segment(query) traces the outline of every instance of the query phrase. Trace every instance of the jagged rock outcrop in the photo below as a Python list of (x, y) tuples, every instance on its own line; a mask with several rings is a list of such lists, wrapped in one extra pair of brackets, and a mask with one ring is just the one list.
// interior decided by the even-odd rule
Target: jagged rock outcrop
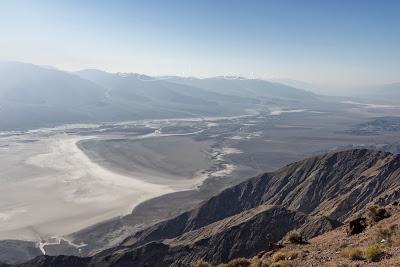
[(363, 232), (367, 227), (367, 222), (366, 218), (361, 217), (350, 221), (346, 230), (347, 235), (349, 236), (359, 234)]
[[(186, 266), (195, 259), (202, 258), (214, 263), (225, 262), (233, 258), (244, 256), (249, 257), (266, 248), (269, 242), (275, 242), (283, 238), (286, 232), (297, 227), (300, 232), (309, 238), (335, 228), (371, 203), (388, 204), (400, 198), (400, 156), (387, 153), (360, 149), (326, 154), (296, 162), (271, 173), (264, 174), (225, 190), (192, 210), (143, 230), (128, 238), (117, 247), (102, 252), (92, 257), (88, 266)], [(42, 258), (33, 260), (34, 264)]]

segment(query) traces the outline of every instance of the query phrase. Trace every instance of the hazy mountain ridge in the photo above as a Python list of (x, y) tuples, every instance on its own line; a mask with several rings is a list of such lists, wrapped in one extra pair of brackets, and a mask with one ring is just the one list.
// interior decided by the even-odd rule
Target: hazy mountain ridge
[(120, 98), (131, 101), (146, 102), (154, 101), (156, 102), (160, 101), (162, 102), (167, 100), (172, 102), (189, 105), (218, 105), (222, 102), (243, 101), (250, 103), (250, 99), (237, 97), (210, 92), (201, 88), (197, 88), (185, 85), (173, 83), (168, 79), (160, 79), (144, 75), (136, 74), (130, 74), (118, 73), (112, 74), (97, 70), (83, 70), (76, 73), (81, 77), (109, 88), (108, 94), (112, 97)]
[(72, 122), (87, 121), (91, 119), (96, 110), (104, 105), (104, 96), (105, 88), (83, 79), (75, 75), (53, 69), (39, 67), (31, 64), (12, 62), (0, 62), (0, 105), (1, 109), (0, 118), (0, 130), (28, 129), (62, 122), (67, 123)]
[(371, 120), (354, 126), (350, 131), (352, 134), (365, 135), (375, 135), (380, 134), (386, 132), (391, 132), (395, 133), (400, 131), (400, 117), (388, 116), (386, 117), (381, 117), (375, 118)]
[(139, 74), (109, 73), (97, 70), (87, 70), (71, 73), (51, 68), (16, 62), (0, 62), (0, 106), (2, 111), (0, 115), (0, 130), (7, 130), (26, 129), (57, 125), (67, 123), (89, 123), (119, 121), (127, 120), (232, 115), (244, 114), (246, 109), (254, 108), (254, 104), (274, 104), (283, 105), (292, 103), (303, 103), (315, 98), (312, 93), (283, 85), (259, 80), (247, 80), (235, 81), (223, 78), (197, 79), (194, 84), (183, 78), (174, 78), (162, 79)]
[(192, 86), (206, 89), (210, 91), (215, 92), (243, 97), (250, 96), (255, 96), (270, 99), (277, 98), (288, 99), (294, 101), (302, 101), (311, 102), (317, 100), (317, 95), (309, 91), (299, 89), (280, 83), (270, 82), (265, 80), (255, 79), (250, 79), (239, 77), (227, 77), (221, 76), (201, 79), (197, 78), (185, 78), (173, 76), (167, 78), (173, 82)]
[(398, 95), (400, 94), (400, 82), (396, 82), (398, 83), (394, 83), (388, 84), (382, 87), (383, 92), (387, 94)]
[(74, 108), (86, 105), (95, 105), (101, 103), (104, 99), (105, 88), (87, 80), (83, 79), (76, 75), (64, 72), (59, 70), (40, 67), (31, 64), (12, 62), (0, 62), (0, 92), (3, 101), (9, 101), (15, 103), (51, 106), (60, 106), (68, 108)]
[(399, 98), (400, 100), (400, 82), (396, 82), (394, 83), (371, 86), (365, 88), (356, 94), (358, 98), (368, 102), (376, 103), (380, 104), (398, 106), (400, 103)]
[[(174, 218), (145, 229), (122, 242), (118, 247), (104, 251), (90, 259), (84, 258), (78, 259), (71, 256), (72, 261), (77, 261), (84, 266), (145, 266), (149, 264), (153, 266), (187, 266), (188, 263), (200, 258), (216, 263), (240, 256), (253, 256), (265, 248), (266, 242), (276, 242), (291, 228), (299, 228), (306, 236), (311, 237), (335, 228), (359, 212), (369, 203), (387, 204), (400, 198), (400, 157), (389, 153), (372, 151), (364, 149), (359, 149), (341, 152), (331, 153), (293, 163), (274, 172), (262, 175), (225, 190), (199, 206)], [(69, 261), (68, 257), (61, 256), (57, 257), (39, 257), (24, 266), (52, 266), (45, 262), (60, 261), (61, 266)], [(292, 223), (286, 224), (288, 218), (293, 218)]]

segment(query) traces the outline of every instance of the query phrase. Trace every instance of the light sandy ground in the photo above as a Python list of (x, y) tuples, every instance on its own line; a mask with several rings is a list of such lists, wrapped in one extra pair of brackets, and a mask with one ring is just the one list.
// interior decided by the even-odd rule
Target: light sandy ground
[[(77, 142), (94, 137), (84, 137), (62, 134), (48, 134), (36, 133), (19, 136), (3, 138), (0, 141), (1, 182), (0, 193), (0, 239), (10, 239), (39, 240), (54, 236), (66, 234), (104, 220), (130, 212), (135, 205), (147, 199), (178, 190), (166, 184), (147, 183), (145, 177), (126, 175), (111, 171), (91, 161), (85, 153), (76, 146)], [(200, 181), (188, 180), (185, 186), (192, 187)], [(163, 178), (164, 182), (169, 180)]]
[(281, 115), (285, 113), (295, 113), (304, 112), (307, 110), (303, 109), (271, 109), (270, 113), (272, 116), (276, 116)]
[[(196, 189), (206, 178), (224, 175), (233, 171), (234, 166), (230, 164), (222, 164), (222, 156), (241, 152), (235, 149), (212, 150), (208, 141), (195, 141), (192, 136), (204, 130), (170, 133), (163, 133), (157, 130), (153, 133), (132, 137), (121, 135), (106, 135), (96, 136), (78, 133), (80, 129), (94, 129), (98, 125), (65, 125), (54, 128), (45, 128), (24, 132), (0, 132), (0, 239), (11, 239), (41, 241), (57, 240), (61, 237), (89, 226), (112, 218), (130, 213), (135, 206), (146, 200), (169, 193), (183, 190)], [(151, 121), (150, 128), (157, 129), (157, 121)], [(223, 119), (228, 118), (213, 118), (209, 121)], [(211, 167), (214, 161), (218, 167)], [(171, 126), (171, 121), (164, 122)], [(122, 129), (128, 123), (123, 123)]]
[(166, 184), (178, 190), (190, 188), (194, 184), (196, 179), (199, 184), (202, 180), (200, 171), (207, 169), (210, 165), (211, 161), (210, 147), (208, 142), (196, 142), (191, 137), (179, 135), (165, 135), (157, 137), (138, 139), (139, 140), (123, 138), (103, 140), (99, 139), (83, 140), (78, 144), (92, 160), (100, 165), (117, 172), (127, 174), (134, 177), (140, 177), (141, 180), (152, 183), (161, 184)]

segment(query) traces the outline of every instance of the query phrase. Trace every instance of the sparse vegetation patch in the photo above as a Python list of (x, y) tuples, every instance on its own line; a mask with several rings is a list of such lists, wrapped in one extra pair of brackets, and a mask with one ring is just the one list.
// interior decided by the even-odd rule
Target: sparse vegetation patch
[(370, 261), (374, 262), (379, 261), (383, 253), (383, 251), (381, 247), (382, 246), (378, 244), (374, 244), (367, 247), (364, 252), (365, 256), (366, 257), (368, 261)]
[(388, 211), (384, 208), (377, 205), (372, 205), (368, 207), (368, 209), (367, 214), (370, 221), (371, 222), (375, 223), (380, 221), (386, 218), (390, 217), (390, 215)]
[(346, 247), (341, 253), (342, 256), (348, 259), (353, 260), (363, 260), (363, 251), (361, 249), (352, 247)]
[(300, 244), (305, 243), (305, 241), (301, 235), (297, 230), (291, 230), (293, 231), (289, 231), (286, 236), (286, 240), (290, 242), (291, 243), (296, 244)]
[(251, 261), (249, 259), (243, 258), (237, 258), (227, 263), (218, 265), (218, 267), (250, 267), (251, 265)]
[(282, 261), (286, 259), (286, 254), (284, 252), (280, 251), (277, 252), (272, 255), (272, 261), (275, 262)]

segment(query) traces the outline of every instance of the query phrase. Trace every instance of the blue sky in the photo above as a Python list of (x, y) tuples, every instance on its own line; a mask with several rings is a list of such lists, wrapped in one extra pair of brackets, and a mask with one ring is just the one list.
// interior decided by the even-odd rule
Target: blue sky
[(400, 80), (400, 1), (394, 0), (243, 0), (227, 0), (99, 1), (89, 0), (85, 1), (1, 0), (0, 5), (0, 59), (21, 61), (44, 65), (50, 65), (69, 70), (96, 68), (114, 72), (135, 72), (153, 75), (191, 75), (195, 76), (238, 75), (247, 77), (276, 78), (287, 78), (329, 86), (352, 86), (395, 82)]

